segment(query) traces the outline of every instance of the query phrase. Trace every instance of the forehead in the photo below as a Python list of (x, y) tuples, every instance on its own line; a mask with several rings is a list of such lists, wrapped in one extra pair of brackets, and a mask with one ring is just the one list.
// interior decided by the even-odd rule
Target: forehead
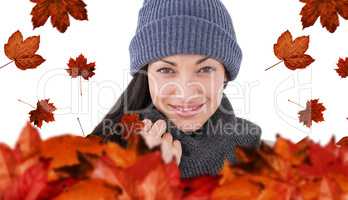
[(220, 63), (220, 62), (212, 57), (206, 55), (194, 54), (176, 54), (174, 55), (163, 57), (152, 62), (149, 64), (156, 63), (167, 63), (172, 65), (183, 64), (190, 64), (197, 65), (204, 62), (214, 62), (218, 64)]

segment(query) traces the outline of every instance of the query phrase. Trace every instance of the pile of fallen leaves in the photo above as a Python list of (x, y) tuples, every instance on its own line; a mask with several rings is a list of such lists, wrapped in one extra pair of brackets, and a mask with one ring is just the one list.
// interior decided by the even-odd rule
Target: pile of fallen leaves
[[(295, 144), (279, 135), (274, 145), (270, 146), (262, 142), (260, 149), (255, 150), (236, 147), (235, 153), (240, 162), (231, 166), (226, 159), (218, 176), (203, 176), (187, 179), (180, 179), (180, 172), (174, 161), (168, 164), (163, 163), (159, 150), (149, 150), (135, 130), (129, 135), (127, 148), (122, 147), (116, 143), (108, 141), (104, 141), (102, 137), (91, 135), (87, 137), (65, 134), (42, 140), (37, 128), (28, 122), (21, 132), (15, 147), (11, 148), (4, 143), (0, 143), (0, 199), (6, 200), (15, 199), (104, 199), (241, 199), (335, 199), (339, 200), (348, 199), (348, 141), (346, 137), (336, 143), (334, 137), (324, 146), (315, 143), (306, 137)], [(127, 126), (131, 126), (135, 123), (143, 125), (137, 116), (127, 116), (135, 121), (127, 121)]]

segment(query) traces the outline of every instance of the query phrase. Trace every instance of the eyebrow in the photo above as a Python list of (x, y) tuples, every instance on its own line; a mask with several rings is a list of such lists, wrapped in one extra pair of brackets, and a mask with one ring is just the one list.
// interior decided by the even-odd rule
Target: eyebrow
[[(197, 60), (196, 64), (199, 64), (210, 58), (211, 57), (207, 56), (203, 58), (202, 58), (198, 60)], [(159, 59), (160, 61), (165, 62), (174, 66), (177, 66), (176, 63), (162, 59)]]

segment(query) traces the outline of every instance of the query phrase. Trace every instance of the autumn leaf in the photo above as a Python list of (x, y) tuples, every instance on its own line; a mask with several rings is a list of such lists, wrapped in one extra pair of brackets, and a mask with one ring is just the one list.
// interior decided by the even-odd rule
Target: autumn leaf
[[(180, 180), (179, 171), (178, 167), (171, 167), (172, 170), (167, 170), (167, 166), (162, 159), (159, 151), (155, 151), (147, 154), (139, 158), (135, 164), (124, 171), (127, 176), (129, 183), (134, 183), (134, 193), (133, 195), (134, 199), (163, 199), (174, 200), (179, 199), (182, 194), (182, 191), (179, 186), (176, 181)], [(176, 165), (174, 160), (167, 165)], [(169, 179), (173, 177), (174, 181)], [(147, 164), (143, 165), (145, 161)]]
[(346, 136), (342, 138), (337, 142), (337, 145), (348, 146), (348, 136)]
[(295, 144), (293, 143), (289, 140), (282, 137), (281, 137), (279, 133), (277, 133), (276, 136), (277, 139), (273, 147), (274, 150), (276, 154), (292, 164), (293, 166), (297, 166), (304, 162), (307, 156), (306, 151), (309, 147), (310, 144), (312, 144), (309, 140), (309, 138), (307, 137), (301, 140), (297, 143)]
[(299, 117), (299, 121), (304, 123), (307, 127), (311, 127), (313, 121), (317, 122), (324, 121), (323, 113), (322, 112), (326, 110), (325, 105), (324, 107), (322, 103), (318, 103), (319, 99), (315, 99), (313, 100), (307, 101), (305, 110), (299, 111), (298, 113)]
[[(259, 149), (253, 150), (237, 146), (238, 157), (242, 163), (232, 164), (225, 158), (223, 167), (218, 176), (201, 176), (184, 179), (180, 179), (180, 171), (174, 160), (166, 164), (161, 157), (160, 151), (156, 151), (139, 154), (140, 149), (135, 147), (138, 141), (139, 135), (135, 134), (136, 128), (129, 129), (131, 135), (128, 139), (134, 140), (128, 149), (123, 148), (116, 143), (104, 142), (101, 137), (94, 135), (87, 137), (75, 136), (67, 134), (53, 137), (41, 141), (37, 130), (28, 122), (22, 131), (14, 149), (0, 143), (0, 199), (122, 199), (126, 200), (137, 199), (180, 199), (184, 200), (199, 199), (244, 199), (344, 199), (348, 194), (348, 146), (344, 145), (344, 138), (336, 143), (333, 135), (328, 145), (322, 146), (306, 137), (295, 144), (277, 134), (277, 140), (272, 147), (263, 141)], [(123, 119), (124, 125), (131, 127), (140, 122), (137, 115), (126, 114)]]
[(68, 188), (58, 196), (54, 199), (58, 200), (75, 199), (93, 200), (98, 199), (116, 200), (120, 199), (118, 197), (121, 193), (122, 191), (118, 188), (120, 187), (110, 185), (98, 179), (86, 179), (88, 180), (83, 180), (75, 184)]
[(8, 145), (1, 143), (0, 144), (0, 190), (0, 198), (1, 200), (1, 195), (9, 184), (12, 183), (13, 180), (15, 176), (15, 170), (16, 162), (14, 154), (12, 150)]
[(277, 63), (266, 69), (267, 70), (271, 68), (284, 61), (285, 66), (289, 69), (292, 70), (301, 69), (305, 68), (313, 62), (315, 60), (309, 55), (305, 54), (308, 48), (309, 40), (309, 36), (303, 36), (299, 37), (294, 40), (293, 41), (291, 33), (287, 30), (288, 31), (283, 32), (274, 45), (273, 47), (276, 57), (281, 60), (281, 61)]
[(67, 69), (66, 69), (69, 74), (72, 78), (76, 78), (77, 76), (81, 76), (85, 79), (87, 80), (94, 75), (96, 74), (94, 73), (95, 67), (95, 62), (89, 63), (87, 65), (87, 60), (81, 53), (75, 60), (72, 58), (70, 58), (68, 64), (67, 64), (69, 68)]
[(41, 128), (43, 121), (48, 122), (56, 120), (54, 118), (53, 112), (54, 110), (55, 112), (56, 108), (53, 104), (54, 103), (49, 103), (49, 99), (45, 99), (43, 100), (39, 100), (37, 103), (37, 107), (36, 109), (29, 112), (30, 118), (30, 122), (34, 122), (34, 124), (40, 128)]
[(337, 64), (338, 68), (336, 69), (335, 69), (339, 76), (342, 76), (340, 77), (344, 78), (348, 76), (348, 57), (346, 57), (345, 60), (341, 58), (339, 58), (339, 60)]
[(31, 36), (27, 38), (23, 41), (23, 37), (20, 31), (18, 30), (12, 34), (8, 40), (8, 41), (4, 46), (5, 55), (10, 59), (13, 60), (0, 68), (4, 67), (5, 66), (14, 61), (16, 66), (20, 69), (23, 70), (36, 68), (39, 65), (45, 61), (46, 60), (39, 55), (34, 53), (38, 50), (40, 41), (40, 36)]
[(16, 155), (17, 160), (20, 162), (20, 161), (24, 161), (29, 158), (40, 152), (40, 148), (42, 140), (40, 136), (39, 131), (28, 122), (27, 122), (25, 126), (23, 128), (15, 145), (15, 147), (14, 151)]
[(45, 159), (42, 159), (41, 161), (32, 166), (21, 176), (17, 177), (9, 187), (5, 190), (4, 199), (35, 199), (39, 196), (41, 191), (45, 188), (48, 181), (47, 180), (47, 171), (49, 164), (49, 160)]
[[(323, 147), (318, 144), (311, 144), (307, 152), (308, 156), (309, 163), (305, 162), (299, 167), (299, 171), (303, 176), (314, 177), (324, 177), (332, 173), (337, 173), (342, 174), (348, 176), (348, 162), (345, 161), (347, 154), (347, 149), (337, 147), (334, 136), (332, 137), (328, 143)], [(346, 151), (340, 151), (341, 149)]]
[(52, 25), (58, 29), (62, 33), (64, 33), (69, 25), (70, 25), (69, 14), (74, 18), (78, 20), (88, 20), (87, 11), (85, 8), (86, 4), (81, 0), (68, 0), (70, 1), (64, 0), (30, 0), (35, 3), (36, 3), (31, 12), (32, 17), (32, 21), (34, 29), (41, 26), (45, 24), (48, 18), (51, 17), (51, 21)]
[(55, 136), (50, 138), (42, 142), (41, 147), (41, 156), (47, 158), (51, 158), (52, 160), (50, 167), (55, 168), (77, 164), (79, 163), (77, 155), (77, 151), (85, 153), (88, 153), (97, 155), (101, 155), (104, 149), (103, 143), (101, 143), (101, 138), (97, 136), (90, 137), (86, 138), (79, 136), (72, 135), (68, 134), (63, 134), (65, 135)]
[(139, 113), (125, 113), (121, 118), (120, 122), (122, 125), (123, 130), (122, 135), (123, 138), (129, 140), (127, 139), (133, 135), (131, 134), (137, 134), (143, 129), (144, 125), (145, 124), (141, 121)]
[(95, 67), (95, 62), (89, 63), (87, 65), (87, 60), (81, 53), (75, 60), (72, 58), (70, 58), (68, 64), (67, 64), (69, 68), (67, 69), (66, 70), (72, 78), (76, 78), (78, 75), (80, 78), (80, 94), (82, 97), (82, 88), (81, 77), (82, 77), (87, 80), (94, 75), (96, 74), (94, 73)]
[(303, 29), (313, 25), (320, 16), (320, 22), (329, 32), (333, 33), (339, 25), (339, 15), (348, 21), (348, 0), (328, 0), (324, 1), (318, 0), (299, 0), (305, 4), (301, 10), (300, 15), (302, 15), (301, 19), (302, 23)]

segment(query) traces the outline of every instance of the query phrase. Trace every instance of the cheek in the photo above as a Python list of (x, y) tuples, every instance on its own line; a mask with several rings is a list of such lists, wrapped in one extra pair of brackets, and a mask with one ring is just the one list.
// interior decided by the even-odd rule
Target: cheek
[(190, 93), (202, 94), (200, 95), (205, 96), (208, 98), (217, 98), (223, 87), (223, 79), (218, 75), (211, 77), (200, 77), (194, 78), (197, 80), (192, 80), (187, 86), (188, 88), (184, 88), (179, 84), (181, 80), (175, 80), (172, 78), (170, 79), (156, 75), (151, 73), (149, 76), (149, 85), (151, 96), (154, 98), (161, 99), (170, 97), (173, 95), (180, 94), (186, 89), (190, 89)]

